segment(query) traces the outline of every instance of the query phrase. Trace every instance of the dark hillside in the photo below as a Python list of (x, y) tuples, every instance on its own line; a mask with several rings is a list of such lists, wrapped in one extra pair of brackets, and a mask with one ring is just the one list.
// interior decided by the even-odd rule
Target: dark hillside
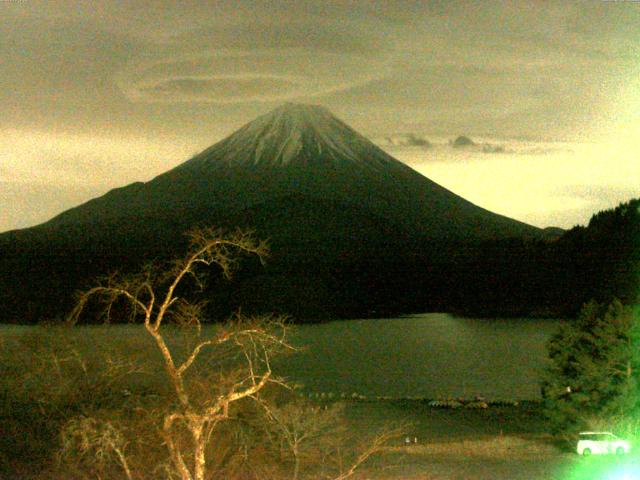
[[(511, 266), (510, 248), (487, 256), (480, 245), (518, 241), (534, 242), (547, 236), (541, 229), (489, 212), (469, 202), (397, 161), (321, 107), (288, 104), (260, 117), (188, 161), (146, 183), (133, 183), (69, 210), (37, 227), (0, 235), (0, 320), (30, 322), (62, 316), (71, 307), (73, 290), (89, 286), (97, 275), (136, 268), (147, 261), (161, 261), (179, 256), (187, 244), (183, 233), (196, 226), (242, 227), (254, 230), (258, 237), (269, 239), (273, 251), (267, 267), (250, 265), (233, 283), (219, 290), (212, 313), (222, 315), (241, 304), (254, 304), (256, 309), (296, 310), (300, 317), (346, 316), (395, 313), (472, 304), (477, 296), (490, 306), (496, 302), (489, 289), (502, 286), (502, 277), (494, 272)], [(513, 275), (530, 266), (521, 262)]]

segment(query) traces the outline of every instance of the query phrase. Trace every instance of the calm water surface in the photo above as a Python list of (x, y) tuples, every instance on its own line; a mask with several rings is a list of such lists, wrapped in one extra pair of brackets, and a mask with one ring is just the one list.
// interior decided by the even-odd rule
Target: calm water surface
[[(275, 362), (276, 372), (291, 381), (302, 384), (307, 392), (350, 396), (354, 393), (367, 396), (412, 397), (438, 398), (482, 395), (489, 399), (536, 399), (540, 397), (539, 378), (546, 361), (545, 342), (558, 326), (558, 320), (522, 319), (479, 319), (461, 318), (446, 314), (429, 313), (394, 319), (349, 320), (292, 327), (289, 340), (300, 349), (298, 353)], [(108, 327), (98, 326), (81, 327), (81, 333), (89, 346), (106, 338), (120, 348), (149, 348), (155, 353), (153, 344), (140, 325), (117, 325)], [(2, 325), (0, 329), (0, 340), (25, 335), (34, 327)]]
[(558, 326), (558, 320), (522, 319), (477, 319), (461, 318), (446, 314), (421, 314), (396, 319), (352, 320), (296, 327), (292, 335), (292, 342), (303, 350), (278, 365), (287, 378), (302, 383), (308, 391), (352, 395), (406, 397), (418, 396), (432, 398), (482, 395), (490, 399), (540, 399), (539, 378), (546, 361), (545, 342)]

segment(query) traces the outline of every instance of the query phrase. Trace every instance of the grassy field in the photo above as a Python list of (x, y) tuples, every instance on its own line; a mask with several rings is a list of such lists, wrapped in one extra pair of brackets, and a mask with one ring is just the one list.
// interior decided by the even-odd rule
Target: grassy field
[(545, 431), (545, 423), (537, 403), (528, 403), (512, 406), (497, 406), (484, 409), (451, 409), (433, 408), (423, 401), (377, 401), (373, 402), (354, 402), (346, 409), (355, 429), (365, 428), (392, 419), (395, 423), (407, 425), (405, 437), (399, 439), (398, 444), (387, 449), (386, 453), (368, 468), (368, 479), (516, 479), (542, 479), (553, 478), (547, 473), (573, 456), (562, 451)]
[(389, 420), (405, 426), (406, 435), (370, 463), (360, 478), (380, 480), (632, 480), (640, 478), (640, 457), (635, 453), (621, 457), (615, 455), (582, 457), (575, 453), (573, 444), (560, 443), (547, 433), (547, 426), (541, 412), (541, 405), (535, 402), (525, 402), (516, 406), (496, 406), (485, 409), (446, 409), (429, 407), (426, 401), (351, 401), (346, 410), (353, 429), (360, 431), (374, 428)]

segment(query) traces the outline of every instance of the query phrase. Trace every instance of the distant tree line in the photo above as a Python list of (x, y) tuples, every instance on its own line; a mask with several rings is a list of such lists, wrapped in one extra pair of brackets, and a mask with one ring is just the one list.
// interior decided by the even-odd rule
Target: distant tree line
[[(541, 239), (508, 239), (471, 243), (456, 241), (423, 241), (419, 251), (390, 255), (382, 249), (367, 256), (350, 258), (330, 266), (331, 271), (311, 267), (297, 271), (318, 287), (309, 289), (314, 299), (304, 305), (321, 304), (319, 316), (324, 315), (323, 308), (340, 317), (369, 314), (378, 315), (410, 312), (447, 311), (470, 316), (503, 316), (576, 317), (584, 304), (592, 300), (606, 304), (618, 298), (624, 305), (638, 303), (640, 295), (640, 198), (594, 215), (586, 227), (578, 226), (555, 238)], [(328, 291), (325, 302), (318, 301), (318, 297)], [(300, 278), (293, 277), (292, 282), (303, 283)]]
[[(353, 228), (352, 239), (339, 244), (331, 240), (341, 232), (311, 232), (316, 236), (311, 243), (297, 242), (291, 231), (279, 238), (271, 232), (255, 232), (258, 237), (268, 237), (272, 253), (268, 266), (249, 258), (242, 272), (232, 281), (221, 279), (213, 270), (208, 315), (211, 319), (224, 319), (241, 305), (245, 312), (258, 314), (270, 312), (290, 315), (298, 321), (317, 321), (326, 319), (383, 316), (430, 311), (445, 311), (472, 316), (576, 316), (583, 304), (591, 300), (607, 304), (617, 297), (623, 304), (637, 303), (640, 290), (640, 199), (634, 199), (615, 208), (595, 214), (587, 226), (577, 226), (556, 237), (506, 239), (477, 242), (394, 237), (394, 227), (390, 226), (376, 236), (374, 225)], [(90, 229), (71, 226), (57, 226), (31, 233), (27, 242), (22, 231), (0, 238), (0, 321), (26, 323), (63, 317), (74, 304), (73, 292), (87, 288), (96, 277), (114, 271), (135, 271), (144, 263), (169, 259), (187, 246), (183, 231), (189, 229), (178, 219), (160, 218), (148, 223), (143, 236), (130, 237), (126, 225), (100, 225)], [(104, 231), (110, 232), (105, 241)]]

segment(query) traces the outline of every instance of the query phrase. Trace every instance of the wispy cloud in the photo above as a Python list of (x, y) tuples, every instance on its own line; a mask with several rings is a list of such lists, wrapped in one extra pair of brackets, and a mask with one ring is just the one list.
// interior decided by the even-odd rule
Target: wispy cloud
[(119, 73), (117, 77), (117, 84), (130, 100), (151, 103), (184, 102), (233, 103), (253, 101), (274, 101), (316, 96), (339, 91), (365, 84), (384, 75), (387, 71), (383, 61), (345, 54), (316, 51), (297, 48), (286, 50), (224, 51), (212, 51), (158, 60), (133, 66)]
[(131, 62), (129, 66), (117, 74), (117, 84), (129, 100), (151, 103), (184, 102), (225, 103), (284, 100), (322, 95), (348, 89), (388, 75), (391, 70), (391, 50), (382, 44), (372, 35), (354, 28), (350, 31), (336, 22), (323, 21), (311, 22), (307, 19), (280, 23), (270, 21), (254, 21), (196, 29), (169, 38), (157, 47), (155, 58)]

